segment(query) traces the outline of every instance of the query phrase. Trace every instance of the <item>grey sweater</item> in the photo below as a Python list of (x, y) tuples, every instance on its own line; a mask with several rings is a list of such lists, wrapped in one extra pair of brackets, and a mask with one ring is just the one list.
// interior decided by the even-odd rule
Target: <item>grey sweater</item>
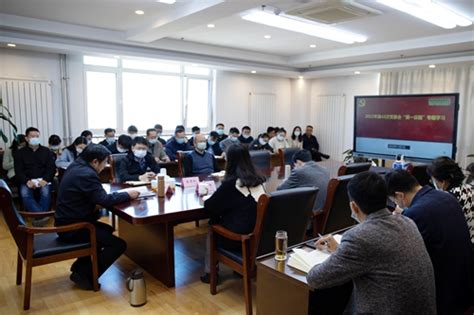
[(308, 284), (314, 288), (328, 288), (353, 280), (353, 291), (351, 301), (346, 309), (351, 313), (390, 314), (436, 314), (435, 287), (433, 267), (422, 238), (416, 226), (412, 220), (401, 215), (392, 215), (388, 210), (383, 209), (369, 215), (365, 221), (343, 234), (341, 243), (336, 251), (322, 264), (313, 267), (307, 276)]

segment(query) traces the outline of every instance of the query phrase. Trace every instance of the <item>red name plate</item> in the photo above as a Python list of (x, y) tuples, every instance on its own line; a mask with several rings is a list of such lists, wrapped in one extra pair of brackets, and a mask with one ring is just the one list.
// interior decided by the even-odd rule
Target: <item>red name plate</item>
[(183, 188), (187, 188), (192, 187), (194, 188), (198, 186), (199, 182), (199, 178), (197, 177), (186, 177), (181, 179), (181, 185)]

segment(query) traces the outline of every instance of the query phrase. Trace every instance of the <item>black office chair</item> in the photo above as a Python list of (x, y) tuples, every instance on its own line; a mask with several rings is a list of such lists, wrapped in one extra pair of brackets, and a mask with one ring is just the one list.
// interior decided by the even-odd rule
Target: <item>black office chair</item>
[[(211, 257), (210, 261), (211, 271), (211, 283), (210, 290), (213, 295), (217, 293), (217, 263), (221, 262), (227, 265), (235, 271), (243, 275), (244, 281), (244, 295), (247, 314), (252, 314), (251, 287), (251, 278), (256, 274), (255, 261), (258, 256), (273, 252), (275, 248), (275, 233), (279, 230), (287, 231), (289, 246), (301, 243), (304, 239), (308, 221), (311, 216), (314, 203), (318, 192), (317, 188), (306, 187), (279, 191), (263, 195), (258, 199), (256, 224), (252, 233), (245, 235), (235, 233), (226, 229), (220, 225), (211, 225), (210, 229), (211, 249)], [(217, 247), (216, 238), (221, 237), (240, 242), (242, 246), (241, 251), (230, 251)]]
[(367, 171), (371, 168), (371, 162), (366, 162), (362, 163), (355, 163), (346, 165), (342, 165), (338, 170), (338, 176), (342, 176), (347, 175), (356, 174)]
[(357, 223), (351, 217), (351, 212), (347, 190), (347, 185), (351, 179), (356, 175), (354, 174), (350, 175), (346, 175), (331, 179), (328, 184), (326, 201), (321, 211), (315, 214), (313, 218), (313, 237), (315, 237), (319, 234), (326, 234), (346, 228), (347, 228)]
[(121, 179), (119, 174), (120, 162), (126, 158), (128, 153), (119, 153), (117, 154), (112, 154), (110, 157), (110, 161), (111, 169), (110, 167), (112, 183), (121, 183)]
[(259, 150), (255, 151), (249, 151), (250, 157), (253, 164), (255, 168), (260, 169), (270, 169), (271, 167), (271, 157), (270, 152), (269, 152), (265, 150)]
[(300, 150), (302, 150), (299, 148), (289, 148), (285, 149), (279, 149), (280, 154), (282, 158), (281, 166), (283, 167), (286, 165), (293, 165), (293, 155)]

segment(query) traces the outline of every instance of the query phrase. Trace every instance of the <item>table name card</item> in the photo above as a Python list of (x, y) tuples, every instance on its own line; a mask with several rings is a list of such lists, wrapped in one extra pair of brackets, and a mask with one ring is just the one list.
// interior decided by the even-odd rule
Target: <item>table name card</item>
[(199, 178), (197, 177), (185, 177), (181, 179), (181, 185), (183, 188), (187, 188), (192, 187), (194, 188), (198, 186), (199, 182)]

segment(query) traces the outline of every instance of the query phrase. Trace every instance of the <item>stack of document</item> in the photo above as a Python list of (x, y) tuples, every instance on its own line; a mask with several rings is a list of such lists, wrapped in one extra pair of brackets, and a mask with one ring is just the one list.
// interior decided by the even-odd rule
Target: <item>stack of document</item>
[[(290, 256), (288, 260), (288, 266), (292, 267), (301, 271), (307, 273), (315, 266), (322, 263), (329, 258), (331, 254), (325, 251), (320, 251), (322, 250), (316, 249), (311, 251), (307, 251), (303, 249), (299, 248), (295, 248)], [(342, 235), (334, 235), (334, 237), (339, 244), (341, 241)]]
[(148, 190), (148, 188), (144, 186), (139, 187), (127, 188), (116, 191), (118, 192), (123, 192), (134, 191), (138, 191), (140, 194), (138, 198), (142, 198), (153, 197), (157, 195), (152, 191)]
[(222, 171), (213, 173), (212, 172), (211, 176), (216, 177), (224, 177), (225, 175), (225, 170)]

